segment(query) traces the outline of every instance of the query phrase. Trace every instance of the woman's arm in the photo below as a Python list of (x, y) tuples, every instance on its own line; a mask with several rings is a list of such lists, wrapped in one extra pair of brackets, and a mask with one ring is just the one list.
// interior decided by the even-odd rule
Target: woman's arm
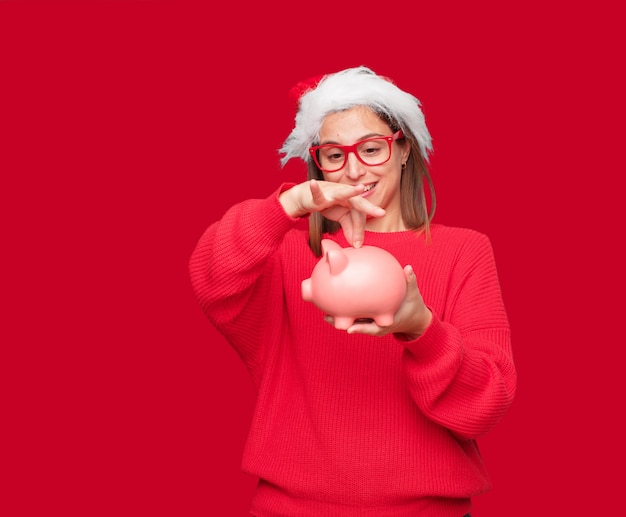
[(268, 198), (248, 200), (231, 207), (220, 220), (212, 224), (201, 237), (190, 258), (189, 270), (192, 287), (202, 309), (212, 323), (232, 344), (247, 363), (256, 363), (260, 360), (258, 347), (260, 340), (253, 338), (260, 334), (266, 326), (276, 324), (268, 318), (267, 308), (282, 303), (282, 284), (276, 252), (286, 233), (296, 225), (297, 219), (288, 217), (278, 200), (279, 195), (292, 185), (284, 184)]
[(454, 275), (446, 322), (434, 314), (429, 326), (418, 339), (402, 342), (405, 348), (403, 362), (412, 396), (422, 411), (433, 420), (448, 428), (461, 438), (475, 438), (489, 431), (502, 417), (512, 402), (515, 393), (517, 377), (512, 355), (509, 325), (503, 302), (491, 245), (486, 237), (475, 233), (476, 239), (466, 252), (462, 269)]

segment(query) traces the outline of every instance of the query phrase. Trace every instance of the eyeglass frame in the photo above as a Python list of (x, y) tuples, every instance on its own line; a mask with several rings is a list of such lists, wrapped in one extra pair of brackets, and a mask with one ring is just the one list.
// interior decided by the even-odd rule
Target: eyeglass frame
[[(338, 172), (344, 168), (347, 162), (348, 155), (351, 151), (355, 155), (360, 162), (367, 166), (372, 167), (383, 165), (390, 160), (392, 153), (392, 143), (397, 140), (404, 138), (403, 131), (400, 129), (392, 135), (388, 136), (371, 137), (357, 142), (351, 145), (326, 144), (309, 147), (309, 153), (317, 166), (321, 171), (329, 173)], [(367, 164), (362, 158), (357, 151), (357, 147), (366, 142), (371, 141), (372, 140), (384, 140), (388, 143), (389, 151), (389, 155), (387, 159), (375, 165)], [(344, 152), (344, 160), (342, 164), (339, 168), (330, 170), (322, 168), (318, 158), (318, 150), (325, 148), (334, 148), (332, 147), (340, 149)]]

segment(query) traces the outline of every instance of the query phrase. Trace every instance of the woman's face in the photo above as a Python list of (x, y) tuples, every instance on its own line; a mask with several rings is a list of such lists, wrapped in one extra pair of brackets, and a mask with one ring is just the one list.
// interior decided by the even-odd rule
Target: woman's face
[[(363, 164), (353, 153), (349, 153), (344, 167), (336, 172), (324, 173), (324, 180), (351, 185), (364, 184), (367, 190), (361, 195), (374, 204), (385, 209), (387, 213), (383, 218), (369, 218), (365, 227), (372, 231), (400, 231), (406, 229), (402, 220), (400, 205), (400, 189), (401, 165), (406, 162), (411, 148), (407, 141), (403, 139), (393, 142), (390, 160), (381, 165), (371, 166)], [(351, 145), (364, 139), (379, 136), (390, 136), (394, 131), (367, 107), (356, 107), (348, 110), (329, 114), (325, 119), (320, 130), (320, 145), (331, 143), (342, 145)]]

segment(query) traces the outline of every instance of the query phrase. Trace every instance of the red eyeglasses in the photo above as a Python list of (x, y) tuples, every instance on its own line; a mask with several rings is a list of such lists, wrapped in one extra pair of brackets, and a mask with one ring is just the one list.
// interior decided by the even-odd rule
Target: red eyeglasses
[(335, 144), (327, 144), (310, 147), (309, 152), (319, 169), (325, 172), (336, 172), (342, 169), (346, 164), (348, 155), (350, 152), (354, 153), (358, 160), (362, 163), (369, 166), (377, 166), (385, 163), (391, 158), (392, 144), (393, 142), (404, 137), (402, 130), (399, 130), (391, 136), (375, 137), (362, 140), (352, 145), (346, 146)]

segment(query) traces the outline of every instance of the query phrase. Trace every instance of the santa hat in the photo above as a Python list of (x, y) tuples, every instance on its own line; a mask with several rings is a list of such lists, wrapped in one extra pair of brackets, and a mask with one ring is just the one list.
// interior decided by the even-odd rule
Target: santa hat
[(318, 143), (319, 134), (323, 121), (328, 114), (361, 105), (369, 107), (377, 113), (382, 113), (397, 121), (404, 133), (411, 133), (417, 141), (423, 158), (428, 160), (428, 154), (432, 149), (431, 138), (425, 123), (425, 118), (420, 108), (421, 102), (412, 95), (398, 88), (390, 79), (377, 75), (367, 67), (363, 66), (344, 70), (336, 73), (312, 78), (297, 84), (290, 92), (291, 98), (299, 104), (295, 122), (295, 126), (279, 151), (283, 156), (280, 161), (283, 165), (292, 158), (298, 157), (305, 161), (310, 159), (308, 148)]

